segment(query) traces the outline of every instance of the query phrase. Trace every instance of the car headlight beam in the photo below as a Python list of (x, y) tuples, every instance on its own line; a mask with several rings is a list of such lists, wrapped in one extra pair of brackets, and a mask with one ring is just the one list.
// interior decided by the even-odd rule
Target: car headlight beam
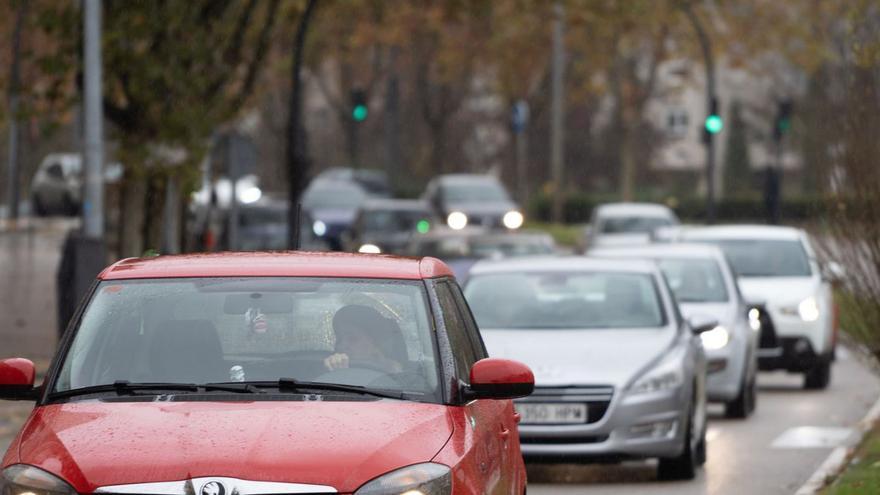
[(374, 254), (381, 254), (381, 248), (374, 244), (367, 243), (360, 246), (358, 250), (359, 253)]
[(395, 494), (418, 495), (449, 495), (452, 491), (452, 478), (450, 468), (441, 464), (429, 462), (410, 466), (399, 469), (378, 477), (362, 486), (356, 491), (354, 495), (386, 495)]
[(523, 215), (518, 211), (512, 210), (505, 213), (502, 220), (505, 227), (509, 229), (514, 230), (519, 228), (523, 225), (524, 219)]
[(799, 303), (798, 308), (798, 313), (802, 320), (806, 322), (812, 322), (818, 320), (820, 313), (817, 301), (814, 297), (808, 297)]
[(725, 347), (730, 342), (730, 335), (727, 329), (723, 326), (720, 325), (707, 332), (700, 334), (701, 339), (704, 349), (709, 350), (717, 350)]
[(7, 495), (76, 495), (76, 491), (67, 483), (54, 475), (36, 467), (22, 464), (18, 464), (7, 467), (0, 474), (0, 494)]
[(327, 231), (327, 226), (322, 220), (318, 220), (313, 223), (312, 228), (313, 232), (317, 237), (321, 237), (325, 235)]
[(452, 211), (447, 217), (447, 224), (451, 229), (455, 230), (459, 230), (463, 229), (467, 226), (468, 222), (468, 218), (466, 214), (462, 212), (458, 211)]

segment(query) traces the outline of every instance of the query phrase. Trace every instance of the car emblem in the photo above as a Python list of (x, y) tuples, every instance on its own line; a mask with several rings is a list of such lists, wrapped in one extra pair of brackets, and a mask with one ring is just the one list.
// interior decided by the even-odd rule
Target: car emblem
[(202, 486), (200, 493), (200, 495), (225, 495), (225, 487), (219, 482), (215, 481), (211, 481)]

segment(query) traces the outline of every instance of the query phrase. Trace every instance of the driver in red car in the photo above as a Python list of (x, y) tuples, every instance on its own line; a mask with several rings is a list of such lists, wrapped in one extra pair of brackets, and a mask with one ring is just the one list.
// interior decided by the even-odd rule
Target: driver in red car
[(405, 348), (400, 329), (394, 321), (383, 316), (376, 309), (363, 305), (348, 305), (338, 309), (333, 318), (333, 327), (336, 338), (334, 353), (323, 361), (328, 370), (357, 367), (359, 363), (369, 368), (383, 371), (390, 374), (399, 373), (403, 370), (402, 362), (405, 358)]

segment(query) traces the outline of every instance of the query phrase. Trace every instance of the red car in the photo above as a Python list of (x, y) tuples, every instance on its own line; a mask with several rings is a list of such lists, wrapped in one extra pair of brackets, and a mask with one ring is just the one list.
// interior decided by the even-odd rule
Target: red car
[(438, 260), (327, 253), (229, 253), (123, 260), (105, 269), (67, 332), (43, 385), (34, 388), (34, 364), (24, 359), (0, 360), (0, 398), (37, 401), (35, 409), (3, 459), (0, 492), (5, 495), (115, 494), (120, 495), (259, 495), (334, 493), (375, 494), (524, 494), (526, 477), (520, 449), (516, 415), (510, 399), (530, 394), (534, 377), (526, 365), (488, 357), (475, 323), (449, 268)]

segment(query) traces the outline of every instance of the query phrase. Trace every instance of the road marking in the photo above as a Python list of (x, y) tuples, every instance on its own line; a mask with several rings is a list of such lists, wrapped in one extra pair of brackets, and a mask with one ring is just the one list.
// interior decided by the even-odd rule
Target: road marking
[[(795, 495), (813, 495), (819, 492), (826, 484), (830, 480), (837, 476), (846, 466), (851, 447), (847, 446), (841, 446), (834, 449), (831, 453), (813, 474), (795, 493)], [(864, 436), (880, 418), (880, 399), (878, 399), (862, 420), (856, 425), (855, 434), (854, 445), (860, 443)]]
[(801, 426), (788, 429), (775, 439), (771, 445), (773, 448), (784, 449), (829, 448), (853, 445), (858, 436), (856, 430), (852, 428), (831, 427)]

